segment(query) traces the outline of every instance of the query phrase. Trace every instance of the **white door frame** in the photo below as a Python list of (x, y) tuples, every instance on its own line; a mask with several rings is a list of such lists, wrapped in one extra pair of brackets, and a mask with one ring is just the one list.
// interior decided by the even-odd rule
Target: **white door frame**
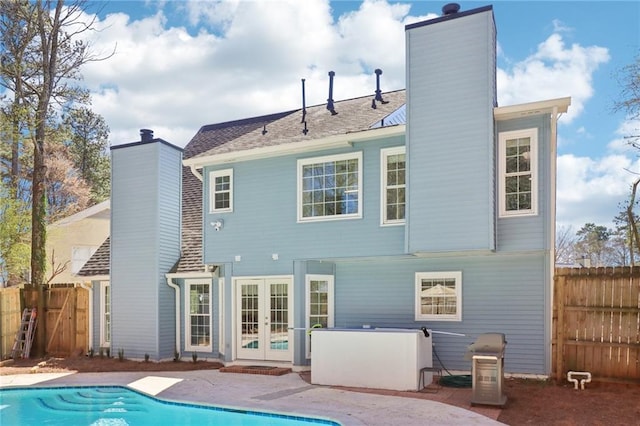
[[(293, 276), (259, 276), (257, 277), (233, 277), (233, 306), (234, 310), (233, 319), (233, 339), (235, 358), (262, 361), (293, 361), (293, 335), (292, 331), (294, 314)], [(256, 310), (257, 318), (255, 322), (257, 329), (255, 333), (255, 343), (249, 342), (252, 347), (246, 347), (248, 343), (242, 341), (242, 285), (257, 284), (255, 297), (257, 303)], [(272, 295), (271, 290), (273, 284), (286, 284), (287, 288), (286, 295), (286, 324), (281, 324), (278, 332), (272, 332), (277, 325), (273, 323), (278, 311), (272, 311), (271, 306)], [(286, 348), (281, 347), (277, 343), (286, 341)]]

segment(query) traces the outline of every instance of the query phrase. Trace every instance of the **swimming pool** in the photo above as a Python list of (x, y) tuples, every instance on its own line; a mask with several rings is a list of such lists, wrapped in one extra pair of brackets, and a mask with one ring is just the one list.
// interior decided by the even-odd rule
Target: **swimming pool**
[(221, 407), (191, 404), (158, 399), (121, 386), (94, 386), (92, 387), (52, 387), (9, 389), (0, 389), (0, 422), (1, 426), (20, 425), (74, 426), (181, 425), (260, 425), (284, 426), (321, 425), (340, 426), (337, 422), (325, 419)]

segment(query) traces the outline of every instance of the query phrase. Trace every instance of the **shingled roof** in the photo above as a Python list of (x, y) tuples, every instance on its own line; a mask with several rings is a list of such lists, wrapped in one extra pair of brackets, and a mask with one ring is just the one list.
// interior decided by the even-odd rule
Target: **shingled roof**
[(106, 239), (79, 271), (76, 275), (89, 277), (90, 276), (109, 275), (110, 271), (110, 237), (107, 237)]
[[(332, 136), (360, 132), (389, 125), (403, 124), (404, 112), (402, 108), (405, 103), (405, 89), (382, 94), (384, 102), (374, 102), (374, 95), (334, 102), (335, 111), (339, 114), (333, 115), (326, 109), (326, 104), (307, 107), (304, 116), (307, 132), (303, 132), (305, 125), (302, 121), (303, 116), (302, 109), (210, 125), (202, 126), (184, 149), (183, 156), (185, 160), (241, 151), (319, 139)], [(174, 273), (201, 272), (205, 271), (205, 266), (202, 261), (202, 199), (203, 193), (202, 182), (194, 176), (189, 167), (182, 167), (182, 236), (181, 257), (170, 272)], [(110, 242), (108, 238), (77, 274), (83, 276), (109, 275)], [(386, 123), (385, 118), (397, 117), (400, 111), (402, 118), (389, 119)]]
[[(203, 193), (202, 182), (194, 176), (189, 167), (183, 167), (182, 174), (182, 237), (181, 258), (171, 272), (199, 272), (204, 271), (205, 266), (202, 262), (202, 199)], [(293, 113), (290, 111), (281, 113), (211, 125), (203, 126), (184, 149), (184, 158), (187, 159), (233, 140), (257, 129), (261, 129), (267, 124)]]

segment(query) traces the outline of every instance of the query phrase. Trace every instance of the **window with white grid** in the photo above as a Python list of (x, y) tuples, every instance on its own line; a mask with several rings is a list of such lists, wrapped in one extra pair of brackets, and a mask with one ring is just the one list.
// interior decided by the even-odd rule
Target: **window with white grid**
[(461, 321), (462, 297), (462, 273), (459, 271), (447, 271), (443, 272), (420, 272), (415, 274), (415, 287), (416, 291), (415, 298), (416, 302), (415, 309), (415, 319), (418, 321), (430, 320), (431, 321)]
[(507, 217), (537, 214), (537, 191), (538, 179), (537, 168), (537, 129), (528, 129), (517, 131), (499, 133), (499, 162), (500, 184), (500, 217)]
[(381, 150), (381, 173), (382, 181), (381, 198), (382, 202), (381, 211), (382, 225), (405, 224), (405, 201), (406, 179), (406, 160), (405, 147), (395, 147)]
[(361, 166), (362, 158), (362, 152), (351, 153), (298, 160), (298, 221), (306, 221), (351, 218), (362, 218), (362, 192), (361, 188), (362, 174)]
[(186, 283), (187, 295), (185, 303), (187, 317), (186, 322), (186, 333), (185, 350), (192, 350), (211, 351), (212, 347), (212, 327), (211, 284), (208, 282), (202, 282), (192, 281)]
[(209, 184), (210, 186), (210, 212), (229, 212), (233, 211), (233, 169), (227, 169), (210, 172)]

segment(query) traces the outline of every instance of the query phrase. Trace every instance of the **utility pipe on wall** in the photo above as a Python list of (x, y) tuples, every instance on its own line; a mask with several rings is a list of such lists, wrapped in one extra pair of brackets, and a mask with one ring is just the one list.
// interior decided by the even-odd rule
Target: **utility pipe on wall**
[(180, 312), (180, 287), (172, 281), (176, 277), (175, 274), (166, 274), (167, 284), (175, 290), (175, 350), (179, 355), (181, 352), (180, 337), (181, 333)]

